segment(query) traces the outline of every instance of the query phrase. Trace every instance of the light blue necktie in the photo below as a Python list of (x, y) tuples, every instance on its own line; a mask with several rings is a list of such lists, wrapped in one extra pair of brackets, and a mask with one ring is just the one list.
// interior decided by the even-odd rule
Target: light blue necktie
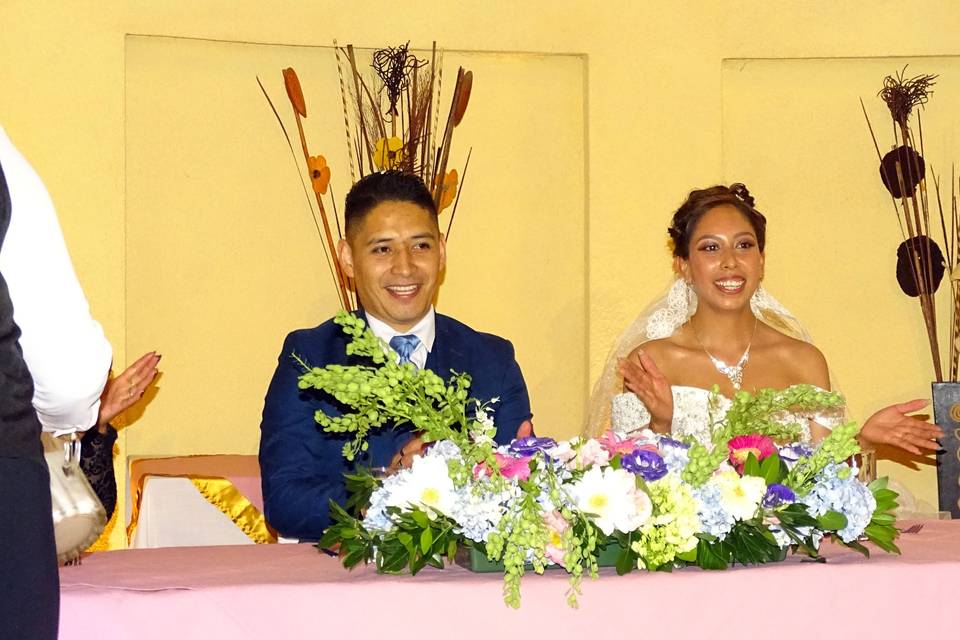
[(399, 363), (402, 364), (407, 362), (411, 362), (411, 357), (414, 352), (420, 343), (420, 339), (415, 335), (398, 335), (391, 338), (389, 343), (391, 348), (400, 356)]

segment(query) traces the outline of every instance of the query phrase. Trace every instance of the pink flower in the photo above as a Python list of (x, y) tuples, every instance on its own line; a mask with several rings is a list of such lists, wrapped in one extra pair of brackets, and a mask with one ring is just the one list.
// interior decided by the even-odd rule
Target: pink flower
[(548, 531), (548, 541), (545, 547), (545, 554), (552, 561), (560, 566), (564, 566), (564, 559), (565, 551), (563, 546), (562, 537), (565, 532), (571, 527), (558, 511), (544, 512), (543, 519)]
[(594, 465), (603, 466), (609, 462), (611, 456), (601, 444), (595, 438), (587, 441), (580, 447), (577, 462), (579, 468), (587, 468)]
[(730, 452), (729, 459), (730, 463), (735, 467), (738, 473), (742, 474), (745, 462), (747, 461), (749, 455), (752, 453), (758, 461), (761, 461), (776, 451), (773, 440), (769, 437), (757, 434), (733, 437), (728, 443), (728, 447)]
[[(530, 457), (521, 457), (517, 458), (499, 453), (494, 453), (496, 462), (502, 476), (508, 479), (516, 479), (524, 481), (529, 478), (531, 471), (529, 465)], [(481, 462), (473, 467), (473, 474), (475, 479), (491, 474), (486, 462)]]
[(529, 465), (530, 457), (524, 457), (516, 458), (497, 453), (495, 457), (500, 468), (501, 475), (509, 479), (528, 480), (531, 471)]
[(611, 430), (608, 430), (600, 437), (597, 440), (600, 444), (608, 453), (611, 457), (621, 454), (626, 454), (631, 453), (635, 450), (637, 446), (636, 442), (631, 439), (623, 437)]

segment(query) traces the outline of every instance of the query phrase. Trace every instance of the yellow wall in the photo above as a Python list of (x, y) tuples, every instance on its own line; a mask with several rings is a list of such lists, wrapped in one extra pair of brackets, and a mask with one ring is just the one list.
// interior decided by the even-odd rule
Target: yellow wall
[[(730, 147), (727, 106), (745, 115), (751, 97), (725, 94), (725, 59), (854, 58), (957, 55), (960, 12), (952, 2), (907, 3), (847, 2), (546, 2), (406, 3), (273, 1), (163, 2), (5, 0), (0, 6), (0, 120), (39, 171), (56, 201), (72, 255), (93, 307), (114, 344), (118, 364), (135, 358), (141, 344), (130, 340), (128, 263), (125, 175), (125, 55), (128, 33), (255, 43), (322, 46), (336, 39), (370, 47), (407, 39), (423, 47), (436, 40), (449, 49), (470, 52), (531, 52), (586, 55), (587, 183), (586, 255), (570, 256), (586, 263), (587, 354), (578, 365), (595, 378), (610, 341), (641, 305), (662, 288), (669, 273), (663, 230), (669, 215), (689, 188), (735, 178), (764, 185), (757, 195), (770, 219), (770, 285), (800, 310), (822, 344), (858, 415), (897, 399), (927, 395), (931, 374), (918, 313), (885, 279), (876, 296), (843, 302), (840, 294), (862, 285), (861, 263), (887, 269), (894, 223), (832, 191), (851, 219), (841, 227), (858, 235), (823, 234), (808, 248), (809, 237), (785, 233), (800, 212), (789, 180), (771, 180), (770, 157), (792, 152), (756, 135)], [(848, 150), (864, 148), (863, 126), (838, 127), (830, 115), (813, 114), (792, 124), (796, 139), (821, 136), (824, 127), (833, 127), (833, 143)], [(187, 450), (208, 417), (198, 411), (190, 422), (163, 427), (169, 453)], [(935, 502), (935, 484), (930, 468), (912, 472), (901, 466), (887, 468), (928, 502)], [(802, 207), (806, 228), (829, 229), (837, 218), (834, 206)], [(541, 162), (530, 171), (561, 177), (573, 170), (550, 153), (550, 140), (544, 140)], [(476, 83), (508, 105), (512, 95), (487, 77), (478, 77)], [(518, 315), (497, 326), (504, 334), (521, 333), (531, 318)], [(874, 176), (874, 161), (868, 153), (844, 171)], [(167, 245), (142, 258), (177, 261), (180, 247)], [(176, 371), (167, 353), (167, 374), (204, 382), (202, 371)], [(227, 119), (241, 112), (240, 105), (196, 104), (197, 109), (219, 109)], [(843, 98), (833, 106), (855, 122), (858, 105)], [(810, 283), (811, 257), (825, 258), (816, 283)], [(512, 257), (520, 274), (532, 266), (521, 252)], [(830, 83), (802, 87), (823, 99)], [(489, 207), (512, 194), (487, 193)], [(813, 295), (827, 288), (826, 304), (813, 304)], [(269, 308), (252, 306), (253, 319), (272, 313)], [(559, 241), (550, 249), (565, 257), (570, 249)], [(956, 110), (956, 102), (933, 104), (944, 112)], [(497, 134), (478, 130), (473, 143)], [(567, 302), (584, 301), (581, 288)], [(223, 449), (230, 449), (229, 432), (224, 432)], [(917, 60), (910, 70), (924, 72)], [(292, 277), (278, 266), (278, 277)]]

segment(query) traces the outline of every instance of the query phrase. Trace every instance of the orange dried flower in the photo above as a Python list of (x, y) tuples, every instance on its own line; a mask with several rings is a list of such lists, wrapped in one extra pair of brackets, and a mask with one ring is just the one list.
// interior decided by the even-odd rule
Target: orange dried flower
[(452, 204), (455, 198), (457, 192), (458, 178), (458, 174), (456, 169), (452, 169), (445, 176), (442, 183), (439, 205), (439, 209), (438, 213), (442, 211)]
[(286, 90), (291, 103), (297, 113), (303, 117), (307, 117), (304, 97), (298, 77), (293, 68), (287, 68), (282, 71), (284, 79)]
[(313, 186), (315, 192), (322, 195), (325, 194), (328, 188), (331, 173), (324, 156), (318, 155), (316, 156), (310, 156), (307, 161), (308, 169)]

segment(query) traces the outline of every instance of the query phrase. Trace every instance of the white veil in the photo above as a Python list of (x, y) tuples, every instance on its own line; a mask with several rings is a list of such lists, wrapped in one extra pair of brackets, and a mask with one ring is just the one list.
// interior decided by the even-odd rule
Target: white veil
[[(696, 312), (697, 298), (692, 288), (682, 278), (677, 277), (667, 291), (650, 305), (622, 332), (609, 353), (602, 372), (591, 394), (586, 432), (588, 436), (600, 435), (609, 428), (611, 416), (611, 401), (620, 391), (623, 382), (619, 372), (619, 360), (625, 357), (638, 346), (650, 340), (665, 338), (671, 335)], [(809, 343), (813, 342), (808, 332), (792, 313), (788, 310), (761, 285), (751, 299), (751, 308), (755, 316), (770, 326), (786, 335)]]

